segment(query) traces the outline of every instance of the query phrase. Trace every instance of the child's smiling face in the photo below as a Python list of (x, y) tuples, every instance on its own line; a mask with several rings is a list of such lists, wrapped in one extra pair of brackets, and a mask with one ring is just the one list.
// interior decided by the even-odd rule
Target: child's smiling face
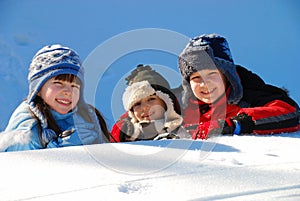
[(164, 118), (164, 114), (167, 108), (167, 107), (163, 100), (161, 99), (156, 95), (152, 95), (142, 99), (135, 104), (134, 105), (132, 108), (134, 114), (138, 121), (147, 121), (156, 120)]
[(221, 73), (216, 69), (213, 70), (209, 69), (205, 69), (198, 71), (191, 74), (190, 79), (190, 85), (193, 92), (196, 97), (197, 98), (203, 102), (208, 104), (213, 103), (221, 97), (225, 92), (225, 80), (226, 80), (222, 73)]
[(67, 113), (76, 107), (80, 97), (80, 85), (75, 82), (71, 82), (67, 81), (57, 80), (53, 78), (48, 80), (47, 81), (40, 90), (39, 95), (50, 108), (61, 114), (65, 114)]

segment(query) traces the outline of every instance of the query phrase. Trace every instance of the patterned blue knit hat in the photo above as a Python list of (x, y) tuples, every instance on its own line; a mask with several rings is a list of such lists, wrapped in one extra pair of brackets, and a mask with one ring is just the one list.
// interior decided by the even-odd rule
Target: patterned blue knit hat
[(204, 69), (217, 69), (222, 72), (229, 82), (231, 86), (231, 91), (227, 98), (227, 102), (230, 104), (237, 104), (243, 96), (243, 91), (240, 79), (236, 72), (236, 67), (232, 58), (228, 43), (225, 38), (219, 35), (215, 34), (204, 34), (191, 39), (185, 48), (179, 56), (179, 60), (178, 63), (181, 74), (184, 79), (183, 83), (183, 87), (186, 91), (182, 101), (185, 106), (188, 100), (191, 96), (191, 90), (189, 84), (189, 78), (192, 73)]
[(28, 103), (32, 102), (41, 88), (45, 83), (45, 82), (53, 77), (63, 74), (72, 74), (78, 77), (81, 81), (82, 85), (84, 84), (84, 71), (78, 54), (73, 50), (67, 47), (64, 47), (59, 44), (52, 45), (46, 46), (39, 50), (33, 58), (30, 65), (28, 77), (29, 84), (29, 88)]

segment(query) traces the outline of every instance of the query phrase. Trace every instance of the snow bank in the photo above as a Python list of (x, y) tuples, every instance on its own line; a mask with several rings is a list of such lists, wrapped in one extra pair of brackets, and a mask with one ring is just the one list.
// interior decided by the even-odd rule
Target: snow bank
[(72, 200), (76, 199), (101, 200), (152, 200), (156, 199), (193, 200), (300, 200), (300, 157), (296, 154), (300, 152), (300, 132), (293, 134), (287, 134), (263, 136), (230, 136), (216, 138), (206, 141), (173, 140), (135, 142), (131, 143), (105, 144), (54, 149), (5, 153), (0, 154), (1, 169), (0, 200)]

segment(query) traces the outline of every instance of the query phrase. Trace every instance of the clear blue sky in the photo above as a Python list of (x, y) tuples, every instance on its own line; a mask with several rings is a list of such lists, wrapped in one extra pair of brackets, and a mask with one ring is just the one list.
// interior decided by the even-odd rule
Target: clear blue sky
[[(228, 40), (235, 62), (248, 68), (259, 75), (268, 83), (289, 89), (292, 97), (300, 103), (299, 76), (299, 66), (298, 62), (300, 42), (300, 3), (296, 0), (194, 0), (169, 1), (157, 0), (148, 1), (128, 0), (92, 1), (48, 0), (0, 0), (0, 44), (3, 52), (3, 47), (8, 48), (11, 55), (18, 60), (17, 64), (23, 74), (17, 78), (26, 80), (28, 66), (32, 57), (38, 49), (47, 44), (58, 43), (74, 48), (81, 56), (83, 61), (99, 45), (115, 36), (135, 29), (154, 28), (167, 29), (184, 35), (188, 37), (193, 37), (205, 33), (217, 33), (225, 36)], [(130, 57), (116, 60), (113, 65), (115, 69), (110, 72), (114, 75), (119, 72), (121, 74), (117, 76), (108, 75), (106, 80), (110, 85), (106, 88), (100, 86), (96, 96), (101, 96), (95, 104), (113, 124), (113, 120), (110, 113), (111, 103), (111, 89), (125, 73), (139, 63), (166, 65), (178, 72), (176, 57), (163, 56), (155, 53), (144, 52), (143, 54), (131, 53)], [(19, 93), (14, 98), (22, 99), (27, 93), (22, 94), (21, 98)], [(15, 96), (11, 95), (11, 100)], [(121, 104), (120, 100), (117, 104)]]

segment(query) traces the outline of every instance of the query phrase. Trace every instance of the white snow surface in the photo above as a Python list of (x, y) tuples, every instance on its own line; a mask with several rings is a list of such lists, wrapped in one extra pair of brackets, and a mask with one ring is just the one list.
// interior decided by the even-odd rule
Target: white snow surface
[(204, 141), (179, 140), (143, 141), (131, 143), (114, 143), (30, 151), (0, 153), (1, 173), (0, 200), (120, 200), (207, 200), (300, 200), (300, 132), (295, 133), (275, 135), (221, 136)]

